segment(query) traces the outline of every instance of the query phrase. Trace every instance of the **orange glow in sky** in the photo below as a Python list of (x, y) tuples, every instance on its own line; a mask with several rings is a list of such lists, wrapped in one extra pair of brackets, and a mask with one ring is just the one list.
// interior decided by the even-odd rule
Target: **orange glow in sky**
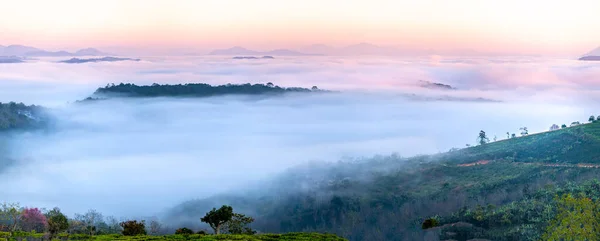
[(468, 49), (497, 52), (518, 52), (547, 54), (581, 54), (600, 45), (600, 0), (551, 1), (547, 0), (373, 0), (358, 1), (354, 0), (166, 0), (38, 0), (2, 0), (0, 19), (0, 45), (23, 44), (44, 48), (69, 49), (88, 47), (114, 46), (160, 48), (189, 48), (206, 49), (231, 47), (237, 45), (258, 49), (291, 48), (313, 44), (324, 44), (340, 46), (365, 42), (383, 45), (439, 49)]

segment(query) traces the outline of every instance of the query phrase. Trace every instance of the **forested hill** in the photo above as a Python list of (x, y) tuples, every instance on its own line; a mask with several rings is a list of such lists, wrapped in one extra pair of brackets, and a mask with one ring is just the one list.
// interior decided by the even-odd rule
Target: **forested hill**
[[(214, 203), (229, 203), (256, 217), (255, 228), (267, 232), (308, 231), (331, 232), (353, 240), (426, 240), (427, 236), (436, 236), (444, 240), (467, 240), (475, 238), (493, 240), (539, 240), (544, 237), (561, 234), (551, 230), (569, 230), (566, 227), (554, 227), (572, 216), (561, 214), (561, 206), (568, 210), (570, 205), (588, 205), (588, 210), (598, 211), (588, 200), (598, 202), (600, 198), (600, 183), (594, 180), (600, 176), (600, 123), (590, 123), (531, 135), (525, 134), (493, 142), (483, 141), (481, 145), (434, 155), (405, 158), (395, 155), (292, 170), (272, 180), (270, 185), (261, 186), (265, 191), (256, 190), (253, 194), (236, 194), (186, 202), (174, 208), (171, 212), (172, 217), (182, 221), (188, 215), (201, 212)], [(586, 222), (599, 224), (600, 213), (594, 213)], [(554, 199), (565, 194), (572, 194), (573, 198)], [(422, 223), (431, 217), (434, 222)]]
[(49, 119), (43, 114), (44, 110), (42, 107), (33, 105), (27, 105), (20, 103), (11, 102), (9, 103), (0, 103), (0, 131), (19, 129), (32, 128), (37, 127), (42, 125)]
[(103, 97), (110, 97), (114, 96), (127, 97), (207, 97), (225, 95), (258, 95), (271, 94), (294, 93), (323, 92), (328, 92), (325, 90), (320, 90), (316, 85), (311, 88), (289, 87), (281, 87), (271, 83), (263, 84), (230, 84), (213, 86), (209, 84), (201, 83), (194, 83), (170, 85), (168, 84), (163, 85), (159, 84), (145, 85), (139, 85), (128, 83), (126, 84), (122, 83), (117, 85), (112, 84), (99, 88), (94, 92), (94, 96)]

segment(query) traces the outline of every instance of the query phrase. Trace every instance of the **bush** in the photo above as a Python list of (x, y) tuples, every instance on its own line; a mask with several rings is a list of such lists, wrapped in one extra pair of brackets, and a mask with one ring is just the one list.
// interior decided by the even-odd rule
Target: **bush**
[(430, 219), (426, 219), (422, 224), (422, 229), (427, 229), (439, 226), (439, 221), (434, 218), (428, 218)]
[(208, 231), (202, 230), (199, 231), (195, 234), (205, 235), (209, 234), (206, 232)]
[(188, 228), (184, 227), (183, 228), (177, 229), (175, 233), (176, 234), (194, 234), (194, 231)]
[(146, 235), (145, 224), (146, 223), (142, 220), (141, 222), (137, 222), (137, 220), (129, 220), (131, 221), (121, 222), (120, 225), (123, 229), (122, 234), (126, 236), (145, 235)]

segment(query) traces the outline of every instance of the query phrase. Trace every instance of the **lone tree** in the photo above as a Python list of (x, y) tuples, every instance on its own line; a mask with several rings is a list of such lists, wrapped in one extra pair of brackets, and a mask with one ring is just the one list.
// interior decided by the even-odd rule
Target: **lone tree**
[(506, 132), (507, 136), (507, 139), (510, 138), (510, 133), (508, 132)]
[(489, 142), (489, 138), (487, 137), (485, 132), (482, 130), (481, 130), (477, 139), (477, 142), (481, 145), (483, 145)]
[(523, 127), (519, 129), (521, 130), (521, 135), (523, 136), (528, 135), (528, 131), (527, 127)]
[(511, 138), (516, 138), (516, 134), (514, 133), (512, 133), (511, 136)]
[(561, 128), (567, 128), (567, 125), (565, 124), (563, 124), (562, 123)]
[(588, 120), (590, 122), (594, 122), (596, 120), (595, 116), (591, 115)]
[(220, 230), (223, 224), (224, 224), (231, 220), (233, 216), (233, 209), (231, 206), (223, 205), (222, 207), (218, 209), (214, 208), (209, 212), (202, 218), (201, 217), (201, 221), (206, 223), (210, 225), (210, 226), (213, 230), (215, 234), (220, 234)]
[(550, 127), (550, 131), (558, 130), (559, 128), (559, 126), (555, 124), (554, 124)]
[(48, 230), (50, 234), (50, 240), (52, 240), (55, 236), (57, 234), (61, 232), (66, 231), (69, 227), (69, 225), (67, 217), (62, 213), (58, 207), (55, 207), (55, 208), (47, 212), (45, 215), (47, 219), (48, 226)]

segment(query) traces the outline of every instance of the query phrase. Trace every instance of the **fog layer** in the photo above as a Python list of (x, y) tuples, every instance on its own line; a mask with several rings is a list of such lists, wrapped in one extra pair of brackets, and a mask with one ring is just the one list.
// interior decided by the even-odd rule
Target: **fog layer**
[[(600, 66), (561, 60), (510, 59), (496, 62), (483, 59), (445, 59), (437, 57), (417, 60), (306, 58), (236, 61), (213, 58), (170, 59), (160, 58), (133, 63), (101, 63), (72, 66), (43, 61), (14, 65), (10, 68), (0, 65), (2, 101), (21, 101), (31, 104), (46, 104), (58, 122), (49, 132), (30, 132), (11, 135), (5, 147), (16, 164), (0, 173), (0, 182), (12, 184), (0, 189), (0, 195), (7, 201), (21, 202), (25, 206), (50, 207), (59, 206), (68, 213), (82, 212), (90, 208), (118, 216), (151, 215), (187, 199), (203, 197), (241, 187), (251, 181), (263, 179), (293, 166), (310, 161), (336, 161), (343, 157), (357, 157), (396, 153), (405, 156), (434, 153), (475, 143), (478, 132), (484, 129), (490, 137), (506, 138), (506, 132), (519, 133), (519, 127), (527, 126), (531, 133), (547, 130), (551, 125), (583, 121), (591, 114), (600, 114), (595, 96)], [(257, 99), (230, 97), (195, 99), (117, 99), (87, 104), (64, 104), (90, 95), (95, 88), (109, 83), (132, 82), (139, 84), (201, 82), (216, 84), (270, 82), (284, 86), (318, 87), (346, 91), (338, 94), (298, 95)], [(416, 101), (396, 93), (414, 93), (418, 95), (492, 98), (503, 101), (498, 103), (442, 101)], [(432, 90), (415, 86), (418, 80), (444, 83), (457, 87), (456, 91)]]

